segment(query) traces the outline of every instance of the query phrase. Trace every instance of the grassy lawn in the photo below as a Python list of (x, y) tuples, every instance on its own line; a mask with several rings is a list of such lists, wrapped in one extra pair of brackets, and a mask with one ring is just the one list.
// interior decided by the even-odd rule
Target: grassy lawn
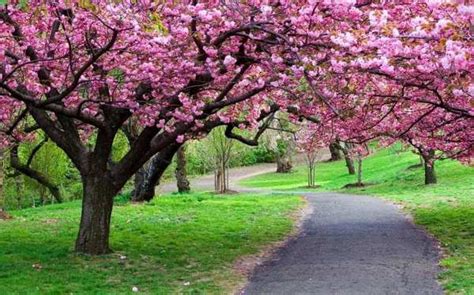
[[(343, 162), (321, 163), (316, 169), (317, 184), (322, 187), (312, 191), (336, 191), (354, 194), (363, 194), (379, 196), (405, 205), (415, 218), (415, 222), (423, 226), (430, 232), (435, 235), (445, 248), (447, 257), (440, 262), (445, 268), (445, 272), (441, 275), (440, 280), (448, 293), (474, 294), (474, 168), (463, 166), (457, 162), (446, 160), (437, 162), (436, 166), (439, 184), (426, 187), (423, 183), (423, 172), (422, 168), (406, 170), (408, 166), (419, 163), (418, 157), (410, 152), (399, 152), (394, 148), (381, 151), (364, 160), (363, 165), (363, 175), (364, 182), (373, 184), (367, 187), (356, 189), (341, 189), (346, 184), (356, 182), (355, 176), (348, 175)], [(307, 179), (305, 167), (298, 167), (295, 172), (287, 175), (271, 173), (244, 180), (242, 184), (251, 187), (269, 188), (286, 191), (303, 191)]]
[[(80, 211), (80, 203), (76, 202), (10, 212), (15, 218), (11, 221), (0, 221), (0, 294), (115, 294), (132, 293), (132, 287), (137, 286), (142, 293), (164, 294), (175, 293), (227, 293), (243, 281), (244, 277), (231, 268), (238, 257), (257, 253), (263, 245), (283, 239), (293, 228), (293, 222), (290, 216), (303, 203), (297, 196), (265, 196), (243, 195), (224, 197), (205, 194), (194, 194), (187, 196), (169, 196), (161, 197), (146, 205), (123, 205), (114, 207), (111, 244), (115, 254), (94, 258), (73, 254), (72, 248), (78, 226)], [(126, 256), (126, 260), (119, 257)]]

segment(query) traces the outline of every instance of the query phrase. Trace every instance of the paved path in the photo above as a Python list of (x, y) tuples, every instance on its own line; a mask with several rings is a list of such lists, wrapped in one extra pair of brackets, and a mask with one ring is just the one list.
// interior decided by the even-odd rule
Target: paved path
[[(265, 164), (260, 164), (252, 166), (242, 167), (233, 168), (229, 169), (229, 188), (232, 190), (236, 190), (240, 191), (249, 190), (239, 186), (239, 181), (243, 179), (255, 176), (261, 174), (273, 172), (276, 170), (276, 163), (267, 163)], [(210, 191), (214, 190), (214, 175), (207, 175), (203, 176), (197, 177), (190, 179), (190, 185), (193, 191)], [(177, 189), (175, 181), (171, 181), (163, 184), (157, 187), (157, 193), (165, 193), (176, 192)]]
[[(375, 197), (354, 196), (331, 193), (303, 193), (313, 208), (313, 212), (304, 223), (301, 235), (277, 252), (274, 259), (257, 268), (243, 294), (283, 294), (287, 295), (300, 294), (362, 294), (366, 295), (377, 294), (443, 294), (436, 280), (438, 272), (438, 252), (433, 240), (411, 223), (396, 206)], [(270, 192), (242, 188), (237, 185), (241, 179), (275, 170), (275, 164), (264, 164), (255, 166), (230, 169), (231, 189), (242, 191)], [(213, 175), (192, 179), (191, 184), (194, 190), (213, 190)], [(174, 183), (161, 185), (160, 192), (171, 192), (176, 190)]]
[(264, 264), (257, 269), (243, 293), (248, 294), (417, 294), (443, 294), (435, 278), (439, 270), (437, 264), (438, 252), (433, 241), (422, 231), (416, 228), (395, 206), (376, 198), (360, 196), (353, 196), (330, 193), (315, 193), (306, 195), (314, 210), (304, 224), (302, 234), (277, 253), (275, 259)]

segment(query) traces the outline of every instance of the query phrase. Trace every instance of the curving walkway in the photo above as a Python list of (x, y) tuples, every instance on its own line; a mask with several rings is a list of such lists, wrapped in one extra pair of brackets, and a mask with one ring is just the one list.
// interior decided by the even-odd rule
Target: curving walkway
[[(348, 294), (443, 294), (442, 290), (435, 278), (439, 272), (438, 261), (439, 252), (435, 242), (423, 231), (415, 227), (411, 222), (395, 205), (377, 198), (365, 196), (355, 196), (332, 193), (309, 193), (301, 192), (308, 200), (313, 210), (304, 224), (300, 235), (278, 251), (273, 259), (256, 268), (247, 286), (241, 293), (246, 294), (335, 294), (339, 295)], [(231, 189), (250, 192), (277, 193), (269, 191), (246, 189), (238, 186), (238, 181), (244, 178), (275, 170), (274, 164), (264, 164), (255, 166), (231, 169)], [(213, 175), (192, 179), (192, 188), (199, 190), (213, 190)], [(160, 190), (167, 192), (175, 190), (175, 184), (165, 184)]]
[(278, 251), (274, 260), (268, 262), (257, 268), (243, 294), (416, 294), (443, 294), (436, 280), (439, 270), (438, 263), (438, 251), (434, 241), (423, 232), (415, 227), (395, 206), (377, 198), (329, 193), (311, 193), (306, 195), (314, 210), (303, 226), (302, 234), (283, 248)]

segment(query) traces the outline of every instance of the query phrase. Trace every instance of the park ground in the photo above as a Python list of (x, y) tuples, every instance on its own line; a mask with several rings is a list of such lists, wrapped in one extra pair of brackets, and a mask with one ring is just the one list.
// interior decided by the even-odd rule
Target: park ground
[[(80, 213), (80, 202), (12, 211), (13, 220), (0, 221), (0, 294), (86, 294), (131, 293), (134, 286), (144, 293), (228, 293), (242, 286), (246, 275), (235, 270), (235, 263), (242, 257), (256, 254), (267, 245), (284, 239), (295, 227), (294, 213), (305, 204), (294, 191), (305, 191), (306, 171), (302, 165), (292, 173), (284, 175), (269, 173), (241, 180), (240, 185), (251, 188), (280, 191), (276, 194), (247, 193), (237, 195), (219, 196), (200, 192), (182, 196), (166, 194), (145, 205), (129, 204), (119, 197), (113, 214), (111, 244), (114, 254), (94, 258), (73, 254), (72, 250)], [(317, 184), (322, 186), (315, 191), (335, 191), (378, 196), (400, 204), (413, 216), (416, 223), (422, 226), (439, 240), (445, 251), (441, 264), (444, 269), (439, 280), (447, 292), (455, 294), (474, 294), (474, 169), (446, 160), (437, 162), (439, 184), (427, 187), (423, 185), (423, 172), (421, 168), (406, 169), (419, 161), (414, 154), (394, 148), (380, 151), (364, 160), (364, 182), (372, 184), (360, 189), (341, 189), (344, 185), (355, 181), (355, 177), (347, 175), (343, 162), (322, 163), (317, 166)]]
[(368, 185), (362, 188), (352, 189), (342, 189), (343, 185), (356, 182), (355, 176), (348, 175), (343, 162), (321, 163), (316, 168), (316, 184), (322, 186), (317, 189), (305, 189), (307, 182), (306, 170), (304, 166), (299, 167), (292, 173), (288, 175), (281, 175), (274, 173), (264, 174), (241, 181), (241, 185), (256, 188), (266, 188), (283, 191), (336, 191), (345, 193), (378, 196), (401, 205), (414, 218), (414, 222), (424, 228), (439, 240), (444, 251), (444, 257), (440, 263), (444, 270), (439, 279), (445, 289), (449, 293), (462, 294), (474, 294), (474, 169), (450, 160), (444, 160), (436, 162), (436, 169), (438, 177), (438, 184), (427, 186), (423, 184), (423, 169), (419, 167), (414, 169), (409, 167), (420, 162), (418, 156), (409, 151), (400, 151), (398, 146), (380, 151), (364, 160), (363, 165), (363, 181)]

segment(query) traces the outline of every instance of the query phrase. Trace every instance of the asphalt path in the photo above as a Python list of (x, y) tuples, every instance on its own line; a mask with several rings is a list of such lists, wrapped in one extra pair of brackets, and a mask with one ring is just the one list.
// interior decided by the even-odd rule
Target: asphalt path
[(305, 222), (300, 236), (278, 251), (273, 259), (258, 267), (250, 279), (248, 286), (244, 289), (243, 294), (420, 294), (443, 294), (442, 290), (436, 280), (439, 269), (438, 264), (439, 252), (435, 242), (422, 230), (414, 226), (406, 216), (394, 205), (377, 198), (362, 196), (355, 196), (330, 193), (311, 193), (305, 195), (314, 211)]
[[(436, 242), (423, 231), (415, 226), (411, 221), (397, 206), (376, 197), (346, 195), (333, 193), (316, 193), (298, 192), (306, 197), (312, 212), (303, 224), (300, 234), (277, 252), (272, 259), (257, 267), (242, 294), (283, 294), (287, 295), (298, 294), (366, 294), (444, 294), (436, 279), (440, 270), (438, 265), (439, 251)], [(250, 189), (239, 186), (239, 180), (275, 170), (275, 164), (262, 164), (254, 166), (230, 169), (231, 188), (243, 192), (274, 193), (279, 192), (257, 189)], [(192, 179), (191, 184), (194, 190), (213, 190), (213, 174)], [(174, 182), (161, 185), (160, 192), (171, 192), (176, 190)]]

